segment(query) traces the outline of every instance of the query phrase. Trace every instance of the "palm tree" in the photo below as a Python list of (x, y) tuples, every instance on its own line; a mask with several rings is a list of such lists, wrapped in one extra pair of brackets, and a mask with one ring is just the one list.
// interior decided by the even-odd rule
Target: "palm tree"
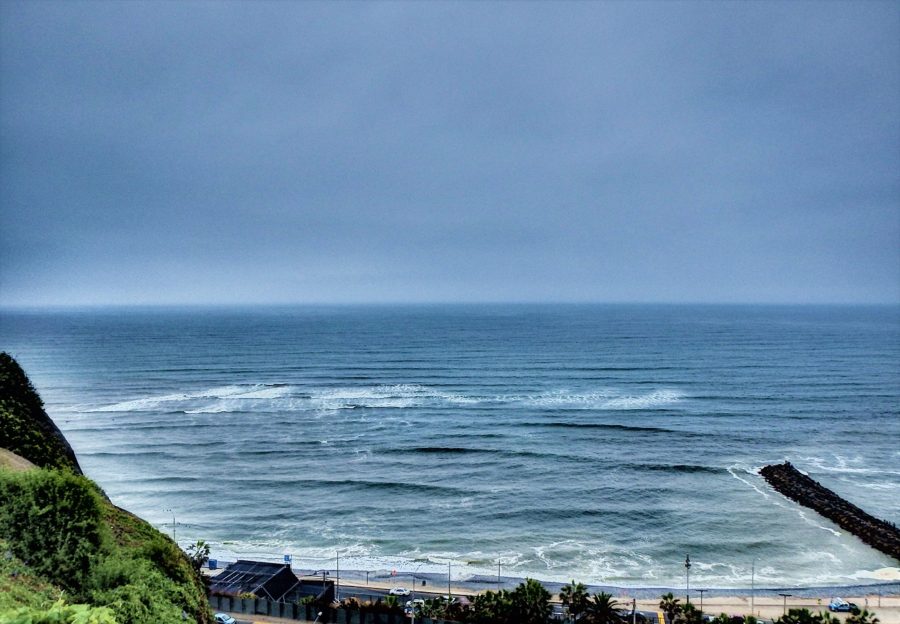
[(577, 622), (586, 609), (589, 601), (589, 596), (586, 585), (580, 583), (576, 583), (573, 578), (571, 584), (567, 584), (562, 587), (559, 594), (562, 605), (567, 608), (569, 613), (572, 617), (573, 621)]
[(449, 602), (443, 597), (433, 597), (425, 600), (424, 605), (422, 605), (418, 612), (422, 617), (426, 617), (434, 619), (444, 617)]
[(470, 605), (473, 598), (469, 596), (469, 603), (463, 604), (461, 601), (454, 597), (447, 605), (445, 613), (445, 618), (454, 621), (468, 621), (472, 612)]
[(688, 603), (683, 606), (681, 612), (675, 619), (682, 624), (701, 624), (702, 620), (702, 615), (698, 608), (693, 603)]
[(672, 592), (670, 592), (660, 597), (662, 598), (659, 604), (659, 609), (664, 612), (667, 618), (670, 622), (674, 622), (677, 616), (682, 612), (683, 608), (678, 598), (675, 598)]
[(507, 622), (511, 620), (512, 603), (511, 594), (508, 590), (501, 590), (499, 591), (487, 591), (472, 598), (469, 620), (475, 624), (494, 624)]
[(846, 619), (846, 624), (880, 624), (880, 621), (873, 612), (869, 612), (867, 609), (863, 609), (861, 612), (852, 614)]
[(591, 601), (588, 603), (585, 615), (585, 620), (590, 624), (621, 624), (622, 618), (618, 612), (619, 604), (613, 598), (611, 594), (602, 592), (593, 595)]
[(403, 608), (397, 596), (389, 595), (382, 599), (377, 600), (375, 605), (381, 607), (380, 611), (386, 612), (403, 613)]
[(788, 613), (777, 620), (781, 624), (822, 624), (823, 620), (822, 613), (814, 614), (808, 609), (804, 608), (800, 609), (796, 608), (788, 609)]
[(551, 594), (540, 582), (534, 579), (527, 578), (524, 583), (520, 584), (510, 595), (512, 602), (512, 608), (511, 612), (512, 620), (515, 624), (545, 624), (553, 610), (550, 604)]

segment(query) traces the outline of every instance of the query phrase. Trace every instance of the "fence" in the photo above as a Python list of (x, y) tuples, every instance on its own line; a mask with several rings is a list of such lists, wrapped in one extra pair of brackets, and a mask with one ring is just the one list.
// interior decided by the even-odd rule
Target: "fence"
[[(262, 598), (242, 598), (230, 596), (209, 595), (209, 603), (213, 611), (223, 611), (251, 615), (262, 615), (287, 619), (314, 621), (321, 610), (322, 614), (317, 622), (339, 624), (405, 624), (410, 621), (407, 616), (397, 613), (379, 613), (368, 611), (364, 608), (360, 610), (323, 608), (308, 604), (278, 602)], [(442, 620), (434, 620), (427, 618), (417, 618), (415, 622), (423, 624), (455, 624)]]

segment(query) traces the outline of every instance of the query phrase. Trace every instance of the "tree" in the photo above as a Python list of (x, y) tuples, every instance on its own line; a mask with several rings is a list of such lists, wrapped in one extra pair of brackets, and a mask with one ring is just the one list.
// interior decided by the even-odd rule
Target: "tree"
[(471, 598), (472, 607), (467, 620), (475, 624), (502, 624), (511, 621), (512, 602), (511, 593), (507, 589), (497, 591), (487, 591)]
[(793, 608), (788, 610), (788, 613), (777, 620), (781, 624), (822, 624), (823, 620), (822, 614), (813, 614), (809, 609), (803, 608), (801, 609)]
[(846, 624), (880, 624), (879, 618), (875, 617), (874, 612), (871, 612), (864, 608), (861, 612), (852, 614), (846, 619)]
[(187, 549), (188, 557), (195, 572), (199, 573), (203, 565), (205, 565), (209, 559), (210, 547), (204, 540), (198, 540), (195, 544), (191, 544)]
[(673, 623), (677, 616), (682, 612), (683, 608), (678, 598), (675, 598), (672, 592), (670, 592), (660, 597), (659, 609), (663, 611), (669, 621)]
[(200, 569), (209, 561), (209, 544), (208, 544), (202, 540), (197, 540), (197, 544), (191, 544), (187, 549), (188, 558), (191, 562), (191, 567), (194, 568), (194, 572), (200, 573)]
[(696, 606), (692, 603), (688, 603), (684, 605), (683, 604), (681, 612), (675, 619), (681, 624), (701, 624), (702, 620), (702, 614)]
[(562, 605), (567, 608), (573, 620), (577, 622), (582, 614), (586, 611), (589, 600), (589, 596), (586, 585), (580, 583), (576, 583), (573, 578), (572, 583), (564, 585), (561, 589), (559, 594)]
[(510, 596), (512, 604), (511, 613), (513, 620), (516, 624), (545, 624), (552, 611), (550, 603), (551, 594), (538, 580), (528, 578), (513, 591)]
[(619, 606), (617, 602), (613, 598), (611, 594), (603, 592), (593, 595), (587, 607), (584, 620), (590, 624), (619, 624), (623, 621), (617, 610)]
[(453, 598), (447, 605), (445, 611), (445, 618), (452, 621), (468, 621), (471, 613), (471, 608), (468, 604), (464, 604), (455, 598)]

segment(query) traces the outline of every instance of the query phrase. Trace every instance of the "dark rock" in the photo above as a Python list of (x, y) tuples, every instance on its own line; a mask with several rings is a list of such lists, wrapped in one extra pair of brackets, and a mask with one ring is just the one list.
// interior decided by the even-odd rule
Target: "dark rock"
[(796, 469), (788, 461), (783, 464), (769, 465), (762, 468), (759, 472), (771, 486), (782, 494), (800, 504), (814, 510), (874, 548), (900, 561), (900, 532), (894, 524), (874, 517), (842, 498), (837, 494)]

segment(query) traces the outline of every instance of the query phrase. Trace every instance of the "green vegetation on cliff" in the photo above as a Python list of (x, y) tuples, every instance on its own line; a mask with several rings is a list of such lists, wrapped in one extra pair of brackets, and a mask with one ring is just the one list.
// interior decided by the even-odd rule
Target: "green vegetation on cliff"
[(8, 353), (0, 352), (0, 448), (6, 449), (26, 459), (39, 467), (50, 468), (67, 468), (80, 475), (82, 473), (72, 449), (62, 434), (43, 409), (43, 403), (19, 364)]
[(25, 624), (82, 622), (137, 624), (162, 622), (207, 624), (210, 620), (204, 585), (185, 553), (169, 538), (133, 514), (114, 506), (95, 483), (82, 475), (70, 447), (43, 410), (41, 402), (16, 362), (6, 354), (0, 354), (0, 431), (9, 452), (0, 453), (0, 547), (0, 624)]

